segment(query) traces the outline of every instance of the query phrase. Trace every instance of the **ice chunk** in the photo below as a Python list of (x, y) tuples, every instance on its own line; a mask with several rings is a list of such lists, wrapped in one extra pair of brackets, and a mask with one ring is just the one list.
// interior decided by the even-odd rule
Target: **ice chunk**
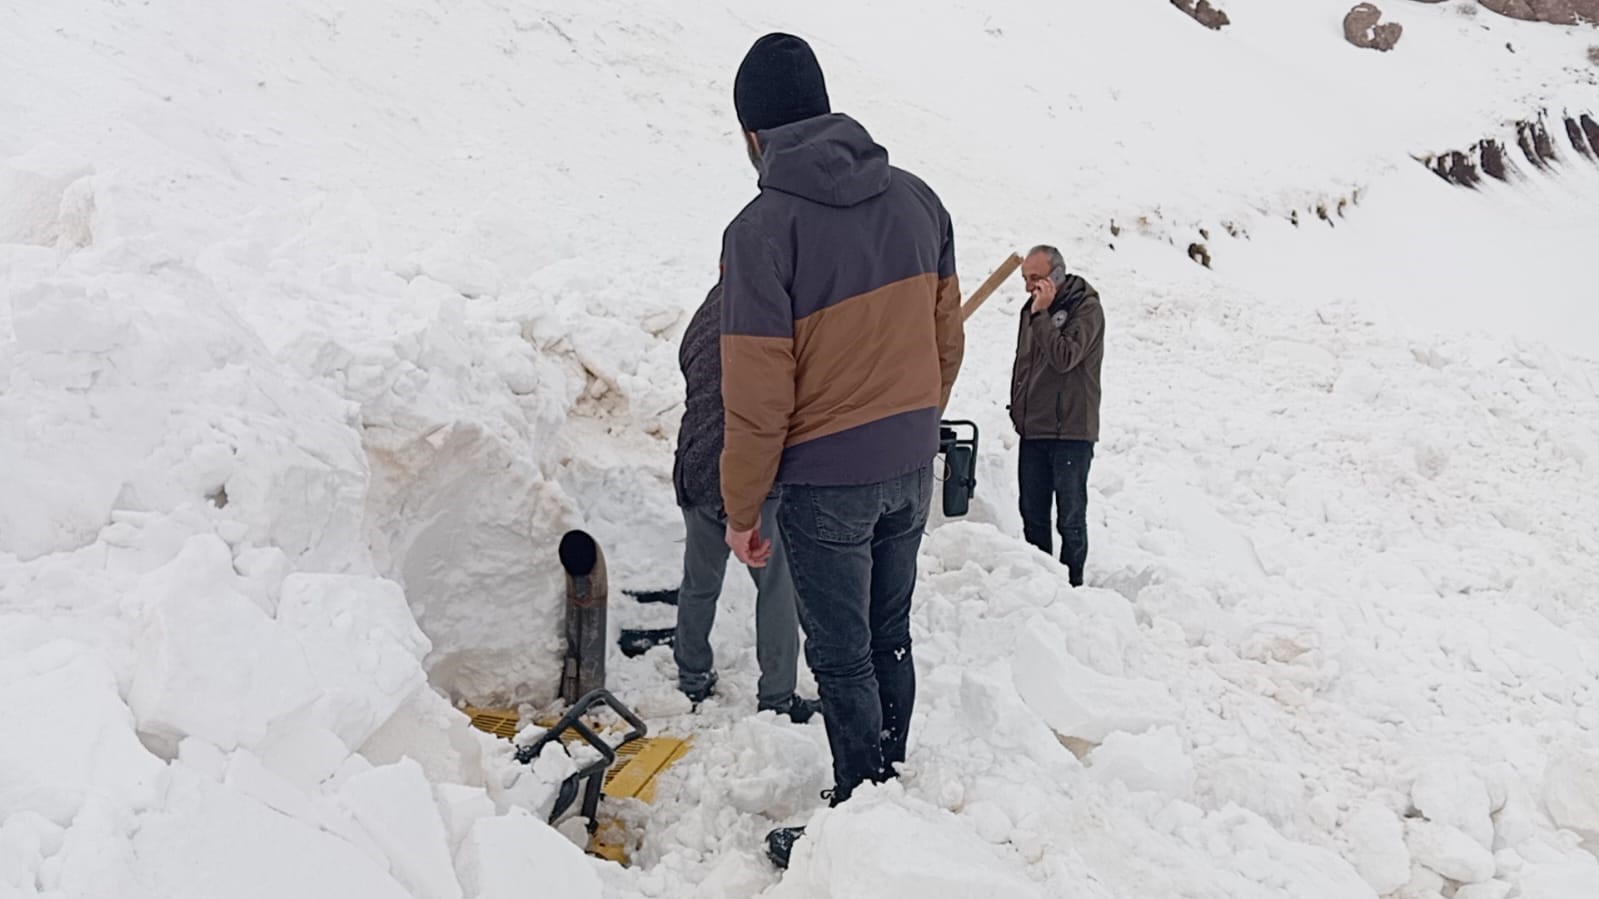
[(150, 896), (216, 896), (231, 899), (350, 899), (411, 899), (405, 889), (378, 863), (347, 841), (203, 779), (190, 775), (180, 777), (163, 811), (146, 816), (132, 842), (135, 872)]
[(1599, 752), (1570, 753), (1554, 759), (1547, 768), (1545, 779), (1544, 802), (1550, 816), (1558, 826), (1574, 831), (1590, 844), (1599, 845)]
[[(959, 824), (950, 813), (910, 801), (893, 801), (888, 795), (893, 789), (854, 796), (849, 804), (813, 816), (804, 837), (797, 843), (789, 869), (782, 882), (767, 895), (773, 899), (825, 899), (829, 897), (916, 897), (920, 899), (965, 899), (972, 896), (1003, 896), (1009, 899), (1041, 899), (1042, 894), (1026, 876), (1020, 858), (1008, 857)], [(862, 859), (862, 847), (870, 847), (869, 859)]]
[(480, 899), (523, 899), (536, 884), (559, 884), (563, 899), (602, 899), (602, 885), (590, 862), (579, 848), (545, 823), (520, 810), (514, 810), (505, 816), (480, 819), (473, 824), (467, 839), (456, 857), (456, 866), (467, 895)]
[(1377, 894), (1386, 895), (1405, 885), (1412, 876), (1412, 857), (1405, 841), (1405, 830), (1400, 818), (1391, 810), (1375, 805), (1364, 805), (1351, 814), (1341, 827), (1340, 834), (1348, 848), (1346, 857)]
[(1142, 734), (1111, 733), (1089, 757), (1092, 772), (1097, 778), (1122, 782), (1129, 790), (1156, 792), (1175, 798), (1186, 798), (1193, 790), (1195, 779), (1194, 766), (1186, 751), (1186, 747), (1174, 728), (1160, 727)]
[(64, 826), (70, 824), (91, 792), (106, 794), (120, 802), (142, 804), (151, 801), (163, 775), (163, 765), (140, 744), (133, 731), (131, 713), (118, 695), (115, 677), (102, 659), (75, 642), (57, 641), (38, 648), (18, 659), (0, 662), (0, 707), (8, 718), (4, 738), (0, 740), (0, 809), (7, 815), (32, 812)]
[(1416, 861), (1422, 865), (1446, 878), (1464, 883), (1480, 883), (1493, 878), (1496, 868), (1492, 853), (1471, 837), (1457, 828), (1426, 820), (1412, 819), (1407, 825), (1407, 843)]
[(369, 738), (426, 680), (419, 663), (429, 644), (415, 623), (400, 587), (392, 582), (349, 576), (294, 574), (284, 580), (277, 616), (278, 623), (298, 641), (318, 689), (313, 714), (318, 724), (336, 732), (352, 750)]
[(1450, 758), (1428, 763), (1411, 788), (1412, 803), (1428, 820), (1458, 828), (1486, 848), (1492, 849), (1494, 829), (1490, 814), (1490, 797), (1486, 786), (1464, 759)]
[(451, 862), (446, 831), (429, 785), (419, 764), (409, 759), (353, 776), (340, 788), (340, 796), (355, 818), (386, 853), (395, 876), (419, 899), (461, 899), (462, 893)]
[(274, 720), (317, 702), (319, 690), (298, 644), (249, 599), (231, 588), (235, 575), (230, 551), (218, 538), (208, 535), (192, 538), (175, 560), (145, 578), (131, 602), (144, 608), (138, 640), (140, 652), (128, 700), (144, 733), (174, 745), (182, 736), (198, 736), (225, 750), (259, 741)]
[(482, 788), (456, 784), (438, 784), (433, 787), (436, 802), (448, 832), (452, 853), (462, 846), (474, 823), (481, 818), (492, 817), (497, 813), (493, 801)]
[(1018, 641), (1013, 666), (1013, 680), (1022, 698), (1058, 734), (1099, 743), (1115, 731), (1139, 732), (1176, 721), (1178, 708), (1166, 686), (1155, 681), (1106, 676), (1082, 664), (1065, 650), (1066, 640), (1058, 628), (1039, 619), (1028, 626)]

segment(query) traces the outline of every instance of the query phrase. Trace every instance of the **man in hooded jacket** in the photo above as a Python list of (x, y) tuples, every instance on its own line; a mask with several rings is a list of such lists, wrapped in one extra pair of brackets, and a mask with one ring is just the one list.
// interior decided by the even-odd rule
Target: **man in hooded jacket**
[[(759, 567), (771, 557), (773, 542), (760, 531), (760, 509), (775, 482), (781, 491), (777, 522), (796, 594), (807, 660), (818, 682), (835, 777), (830, 802), (842, 802), (862, 783), (884, 781), (904, 759), (916, 685), (908, 623), (918, 550), (929, 509), (941, 418), (962, 359), (963, 341), (951, 219), (936, 194), (920, 178), (888, 164), (888, 154), (854, 118), (831, 112), (822, 72), (808, 44), (789, 34), (768, 34), (752, 45), (735, 78), (734, 101), (749, 154), (759, 171), (760, 194), (727, 226), (723, 246), (722, 382), (726, 421), (721, 477), (729, 544), (742, 562)], [(768, 835), (768, 854), (783, 866), (801, 829), (783, 828)]]

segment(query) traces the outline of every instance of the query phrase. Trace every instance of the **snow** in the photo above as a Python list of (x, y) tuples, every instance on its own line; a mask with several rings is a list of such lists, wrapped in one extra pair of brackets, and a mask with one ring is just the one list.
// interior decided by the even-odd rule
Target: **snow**
[(367, 831), (388, 857), (391, 871), (411, 895), (425, 899), (459, 899), (463, 895), (451, 861), (444, 824), (429, 784), (420, 765), (410, 759), (359, 774), (342, 783), (339, 795), (354, 817)]
[(579, 849), (541, 821), (523, 813), (479, 819), (474, 823), (456, 858), (456, 866), (467, 894), (482, 899), (507, 899), (528, 895), (531, 887), (553, 888), (575, 899), (600, 899), (602, 886), (598, 875)]
[(1405, 825), (1393, 811), (1374, 804), (1366, 804), (1353, 811), (1342, 824), (1340, 834), (1346, 842), (1348, 857), (1359, 874), (1378, 895), (1386, 895), (1408, 884), (1412, 870), (1412, 855), (1405, 841)]
[(1599, 753), (1588, 751), (1553, 758), (1546, 776), (1544, 801), (1551, 819), (1558, 826), (1576, 833), (1590, 845), (1599, 848)]
[(1465, 883), (1481, 883), (1491, 878), (1496, 870), (1493, 855), (1469, 835), (1455, 827), (1435, 823), (1428, 820), (1412, 820), (1407, 826), (1406, 840), (1417, 862), (1447, 879)]
[[(936, 3), (642, 8), (616, 0), (526, 8), (495, 0), (119, 6), (71, 0), (0, 10), (0, 427), (0, 810), (0, 896), (510, 896), (545, 888), (576, 896), (1028, 895), (1456, 899), (1581, 899), (1599, 883), (1599, 606), (1597, 287), (1587, 263), (1599, 229), (1599, 169), (1556, 138), (1560, 164), (1538, 170), (1513, 150), (1515, 121), (1596, 111), (1590, 30), (1513, 21), (1464, 2), (1384, 8), (1406, 31), (1393, 53), (1359, 52), (1338, 31), (1348, 3), (1227, 0), (1232, 26), (1212, 33), (1165, 4)], [(955, 216), (962, 281), (975, 285), (1006, 252), (1053, 240), (1107, 299), (1105, 431), (1091, 478), (1089, 587), (1075, 589), (1020, 539), (1007, 396), (1013, 285), (975, 316), (952, 409), (983, 429), (972, 520), (931, 522), (912, 620), (920, 695), (904, 777), (828, 811), (825, 731), (754, 712), (753, 589), (734, 572), (713, 639), (723, 680), (698, 713), (675, 691), (669, 651), (610, 661), (610, 685), (660, 733), (694, 738), (650, 805), (614, 803), (636, 839), (628, 869), (589, 859), (544, 819), (573, 761), (553, 745), (531, 768), (467, 724), (454, 703), (548, 705), (559, 665), (559, 534), (582, 526), (604, 546), (613, 586), (611, 626), (668, 623), (619, 592), (676, 582), (682, 530), (668, 481), (678, 409), (677, 336), (714, 276), (719, 233), (752, 187), (731, 114), (731, 76), (750, 39), (775, 27), (813, 39), (835, 101), (941, 192)], [(1468, 191), (1441, 182), (1413, 160), (1494, 137), (1512, 147), (1513, 180)], [(786, 877), (760, 856), (768, 828), (809, 823)], [(1210, 270), (1184, 252), (1206, 243)]]
[[(953, 824), (950, 812), (912, 802), (886, 802), (868, 792), (860, 802), (814, 816), (805, 840), (797, 845), (787, 878), (768, 894), (773, 899), (821, 899), (833, 896), (917, 895), (935, 899), (954, 899), (982, 892), (1033, 899), (1043, 895), (1031, 881), (1000, 861), (994, 849)], [(859, 859), (861, 846), (872, 846), (871, 858), (864, 863)]]

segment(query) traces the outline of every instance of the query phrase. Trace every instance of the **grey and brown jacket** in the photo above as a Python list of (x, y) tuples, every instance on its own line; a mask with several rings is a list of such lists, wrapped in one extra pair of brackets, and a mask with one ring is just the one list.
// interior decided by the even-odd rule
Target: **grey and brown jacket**
[(721, 478), (724, 503), (731, 526), (744, 531), (757, 524), (761, 505), (773, 484), (856, 485), (880, 482), (928, 464), (938, 450), (938, 423), (962, 360), (963, 340), (951, 221), (938, 196), (916, 176), (888, 165), (888, 154), (850, 117), (833, 113), (758, 133), (762, 154), (760, 193), (727, 227), (723, 246), (722, 387), (726, 419)]
[(1050, 308), (1045, 313), (1033, 313), (1030, 298), (1022, 303), (1009, 409), (1013, 425), (1022, 439), (1056, 439), (1098, 441), (1101, 395), (1101, 369), (1105, 323), (1099, 295), (1083, 278), (1070, 274), (1062, 284)]

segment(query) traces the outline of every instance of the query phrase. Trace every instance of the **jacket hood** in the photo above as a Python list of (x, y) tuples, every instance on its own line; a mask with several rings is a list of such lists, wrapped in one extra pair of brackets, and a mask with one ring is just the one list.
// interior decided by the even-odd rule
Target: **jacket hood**
[(759, 187), (794, 195), (815, 202), (834, 207), (851, 207), (880, 195), (888, 189), (892, 176), (887, 150), (875, 142), (858, 122), (843, 114), (828, 114), (757, 133), (763, 153)]

